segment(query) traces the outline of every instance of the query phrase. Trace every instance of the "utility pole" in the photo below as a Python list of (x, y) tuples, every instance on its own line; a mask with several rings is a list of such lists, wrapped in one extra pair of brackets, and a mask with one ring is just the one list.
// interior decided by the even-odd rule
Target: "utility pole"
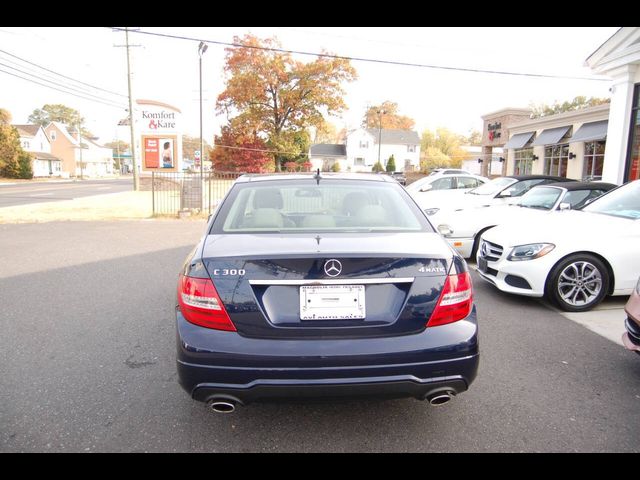
[(79, 160), (81, 172), (80, 179), (83, 180), (83, 165), (82, 146), (80, 125), (79, 121), (76, 125), (77, 130), (78, 134), (79, 154)]
[(134, 129), (133, 106), (132, 100), (131, 77), (130, 58), (129, 31), (129, 27), (125, 27), (126, 50), (127, 56), (127, 65), (128, 87), (128, 98), (129, 108), (130, 126), (131, 148), (131, 154), (133, 171), (134, 191), (139, 191), (140, 184), (135, 151), (135, 136)]

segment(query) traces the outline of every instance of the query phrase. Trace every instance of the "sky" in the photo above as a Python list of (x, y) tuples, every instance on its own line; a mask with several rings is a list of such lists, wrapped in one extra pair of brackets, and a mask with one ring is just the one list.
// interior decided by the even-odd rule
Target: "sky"
[[(508, 107), (528, 107), (533, 104), (570, 100), (577, 96), (609, 97), (610, 83), (594, 75), (584, 63), (587, 58), (620, 27), (288, 27), (138, 27), (142, 31), (226, 42), (249, 33), (262, 38), (277, 37), (284, 49), (312, 52), (327, 51), (338, 55), (388, 61), (460, 68), (595, 79), (589, 80), (506, 75), (426, 68), (352, 60), (359, 79), (344, 85), (347, 110), (329, 120), (339, 128), (359, 127), (367, 106), (388, 100), (398, 103), (399, 113), (415, 119), (417, 132), (443, 127), (465, 135), (472, 129), (482, 130), (482, 115)], [(33, 110), (49, 103), (61, 103), (78, 110), (85, 117), (87, 126), (104, 144), (117, 138), (126, 140), (130, 137), (126, 127), (117, 127), (118, 120), (127, 117), (127, 75), (124, 33), (103, 27), (0, 27), (0, 107), (9, 110), (15, 123), (25, 123)], [(199, 92), (198, 41), (163, 38), (131, 32), (130, 37), (133, 90), (133, 97), (156, 100), (176, 106), (183, 112), (184, 134), (199, 136)], [(208, 142), (227, 120), (215, 113), (215, 99), (224, 89), (224, 46), (211, 43), (203, 57), (203, 135)], [(5, 73), (12, 73), (58, 88), (71, 85), (84, 88), (91, 100), (71, 95)], [(297, 56), (301, 61), (310, 61), (315, 57)]]

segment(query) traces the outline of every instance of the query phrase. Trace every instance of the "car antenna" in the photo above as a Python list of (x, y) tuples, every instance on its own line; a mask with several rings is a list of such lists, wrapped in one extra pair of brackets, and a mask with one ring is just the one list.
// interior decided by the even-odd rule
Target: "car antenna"
[(318, 168), (314, 176), (318, 185), (321, 178), (322, 178), (320, 173), (320, 169)]

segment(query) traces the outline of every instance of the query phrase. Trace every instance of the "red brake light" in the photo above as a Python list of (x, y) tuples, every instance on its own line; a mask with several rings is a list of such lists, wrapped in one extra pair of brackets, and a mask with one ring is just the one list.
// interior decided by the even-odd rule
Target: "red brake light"
[(213, 329), (229, 331), (237, 331), (231, 320), (215, 288), (211, 279), (189, 277), (181, 275), (178, 284), (178, 301), (182, 314), (188, 322), (204, 327)]
[(452, 323), (467, 317), (471, 310), (473, 303), (473, 296), (471, 279), (468, 271), (460, 274), (447, 276), (442, 293), (434, 310), (426, 326), (430, 327)]

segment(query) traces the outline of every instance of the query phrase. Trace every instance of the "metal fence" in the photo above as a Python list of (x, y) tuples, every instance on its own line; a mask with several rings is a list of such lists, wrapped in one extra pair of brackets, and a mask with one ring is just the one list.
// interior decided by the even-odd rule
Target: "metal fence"
[(181, 211), (195, 211), (211, 213), (226, 194), (234, 182), (243, 173), (235, 172), (207, 172), (201, 177), (200, 173), (172, 172), (152, 172), (150, 176), (141, 177), (141, 190), (152, 190), (152, 199), (153, 215), (159, 215), (165, 214), (174, 215)]

